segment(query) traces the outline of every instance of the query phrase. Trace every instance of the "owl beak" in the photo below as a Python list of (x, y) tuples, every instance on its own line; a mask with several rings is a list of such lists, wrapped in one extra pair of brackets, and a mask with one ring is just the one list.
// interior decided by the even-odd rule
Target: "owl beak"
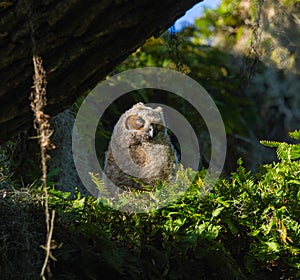
[(152, 124), (149, 128), (148, 134), (149, 138), (151, 138), (152, 139), (154, 135), (154, 130)]

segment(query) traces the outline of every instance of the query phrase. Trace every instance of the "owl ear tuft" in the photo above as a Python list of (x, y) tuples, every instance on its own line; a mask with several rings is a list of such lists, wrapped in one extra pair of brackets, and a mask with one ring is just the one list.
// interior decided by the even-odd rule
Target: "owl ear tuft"
[(141, 117), (137, 115), (132, 115), (128, 117), (127, 118), (125, 122), (125, 127), (130, 130), (139, 130), (143, 128), (145, 124), (145, 120)]
[(132, 109), (134, 109), (144, 107), (144, 104), (141, 102), (136, 103), (135, 105), (133, 105)]
[(161, 113), (163, 111), (162, 107), (159, 106), (154, 109), (154, 110)]

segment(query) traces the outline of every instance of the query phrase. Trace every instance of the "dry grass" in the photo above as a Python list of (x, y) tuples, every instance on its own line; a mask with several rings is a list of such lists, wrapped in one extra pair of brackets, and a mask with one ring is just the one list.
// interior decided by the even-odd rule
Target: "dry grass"
[(28, 25), (30, 29), (31, 40), (32, 44), (32, 58), (34, 71), (32, 91), (30, 97), (30, 106), (34, 114), (33, 121), (35, 130), (36, 130), (40, 148), (42, 177), (42, 184), (45, 195), (45, 216), (46, 228), (47, 228), (45, 245), (42, 247), (45, 251), (45, 258), (42, 266), (40, 275), (43, 280), (47, 279), (45, 273), (47, 269), (48, 280), (52, 278), (52, 274), (50, 268), (50, 263), (49, 261), (51, 257), (55, 260), (52, 256), (51, 252), (52, 246), (52, 237), (54, 228), (55, 210), (50, 213), (48, 203), (47, 176), (47, 160), (49, 159), (48, 150), (55, 148), (50, 139), (52, 132), (50, 128), (50, 121), (49, 123), (50, 116), (44, 112), (47, 103), (46, 92), (46, 88), (47, 82), (46, 71), (43, 65), (42, 59), (39, 54), (35, 31), (36, 27), (35, 23), (36, 17), (33, 7), (34, 1), (26, 0), (25, 3), (26, 8), (29, 15)]
[(50, 214), (48, 203), (47, 176), (47, 160), (49, 159), (49, 155), (47, 153), (48, 150), (55, 148), (50, 139), (52, 132), (50, 128), (49, 115), (45, 114), (44, 110), (47, 103), (46, 94), (46, 86), (47, 82), (46, 77), (46, 72), (43, 66), (42, 59), (38, 56), (34, 54), (33, 56), (34, 74), (34, 84), (32, 93), (30, 97), (31, 101), (30, 105), (32, 110), (34, 114), (34, 128), (36, 129), (40, 147), (41, 160), (42, 178), (42, 184), (45, 195), (45, 218), (47, 230), (46, 241), (45, 245), (43, 247), (46, 253), (44, 262), (41, 271), (41, 275), (42, 279), (46, 279), (45, 274), (46, 269), (49, 280), (53, 277), (50, 269), (49, 261), (51, 257), (55, 260), (51, 255), (52, 243), (52, 238), (54, 227), (55, 212), (54, 208)]

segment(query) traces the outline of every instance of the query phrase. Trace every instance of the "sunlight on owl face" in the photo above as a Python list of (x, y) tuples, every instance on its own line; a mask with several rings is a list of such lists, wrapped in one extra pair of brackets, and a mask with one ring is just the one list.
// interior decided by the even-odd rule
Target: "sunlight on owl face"
[[(135, 114), (130, 116), (126, 118), (125, 125), (126, 129), (130, 130), (135, 134), (136, 138), (140, 138), (142, 140), (148, 140), (150, 141), (156, 137), (161, 133), (165, 133), (165, 128), (163, 124), (161, 122), (161, 118), (154, 118), (152, 114), (152, 118), (145, 119), (141, 116)], [(158, 119), (160, 123), (155, 123), (155, 121), (158, 121)]]

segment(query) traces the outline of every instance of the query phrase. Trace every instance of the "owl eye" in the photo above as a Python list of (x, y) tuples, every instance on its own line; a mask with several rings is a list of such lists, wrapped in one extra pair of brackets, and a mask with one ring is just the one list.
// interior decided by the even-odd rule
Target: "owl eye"
[(143, 128), (145, 124), (145, 120), (142, 118), (136, 115), (132, 115), (127, 118), (125, 124), (126, 128), (132, 130), (139, 130)]

